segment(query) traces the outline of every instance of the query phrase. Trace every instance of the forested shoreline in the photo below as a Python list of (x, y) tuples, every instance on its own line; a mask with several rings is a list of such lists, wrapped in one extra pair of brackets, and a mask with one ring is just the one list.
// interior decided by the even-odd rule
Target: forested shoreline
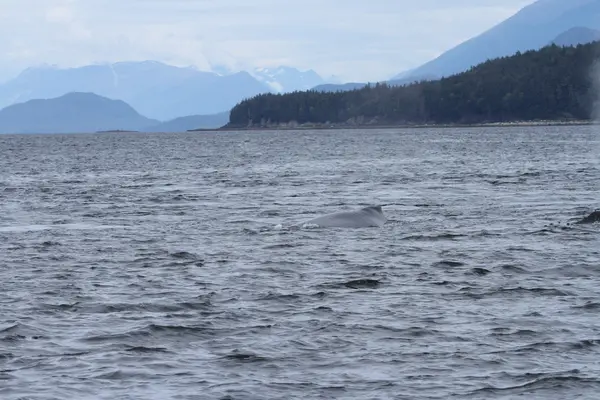
[(462, 73), (435, 81), (425, 81), (395, 87), (384, 84), (369, 85), (365, 88), (342, 92), (327, 92), (307, 91), (284, 94), (262, 94), (241, 102), (231, 110), (229, 123), (223, 128), (256, 128), (313, 126), (317, 127), (423, 125), (435, 125), (507, 123), (518, 121), (585, 121), (594, 117), (595, 104), (598, 97), (598, 87), (595, 83), (596, 79), (600, 80), (600, 69), (595, 68), (600, 51), (599, 41), (587, 44), (570, 47), (548, 46), (541, 49), (487, 61)]

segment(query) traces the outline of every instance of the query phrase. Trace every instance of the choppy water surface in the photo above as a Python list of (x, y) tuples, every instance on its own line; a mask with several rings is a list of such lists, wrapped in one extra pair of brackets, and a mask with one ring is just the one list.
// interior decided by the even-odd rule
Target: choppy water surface
[[(542, 128), (222, 133), (163, 135), (131, 134), (0, 136), (0, 399), (422, 399), (597, 398), (600, 386), (600, 224), (568, 225), (600, 207), (600, 128)], [(390, 220), (382, 229), (288, 230), (286, 226), (326, 213), (380, 203), (398, 203), (384, 209)]]

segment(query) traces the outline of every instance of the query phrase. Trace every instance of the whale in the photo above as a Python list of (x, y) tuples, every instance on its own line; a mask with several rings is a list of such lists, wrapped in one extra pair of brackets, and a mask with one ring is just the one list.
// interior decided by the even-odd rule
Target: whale
[(370, 206), (355, 210), (349, 211), (343, 211), (329, 214), (318, 217), (299, 224), (299, 226), (316, 226), (320, 228), (367, 228), (382, 227), (387, 221), (387, 217), (384, 215), (382, 207), (385, 205), (378, 205), (374, 206)]
[(600, 210), (596, 210), (591, 213), (591, 214), (584, 218), (576, 222), (576, 224), (589, 224), (596, 223), (600, 222)]

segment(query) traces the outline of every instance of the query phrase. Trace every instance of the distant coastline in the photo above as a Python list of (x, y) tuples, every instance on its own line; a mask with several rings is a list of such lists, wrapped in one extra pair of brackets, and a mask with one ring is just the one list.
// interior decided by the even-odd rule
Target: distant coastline
[(534, 121), (520, 121), (464, 124), (466, 123), (447, 124), (366, 124), (362, 125), (350, 124), (305, 124), (301, 125), (275, 124), (262, 126), (258, 125), (242, 127), (238, 126), (225, 126), (213, 129), (207, 129), (207, 128), (188, 130), (188, 132), (240, 131), (286, 131), (309, 130), (365, 130), (388, 129), (415, 129), (438, 128), (453, 128), (518, 127), (545, 126), (570, 126), (599, 125), (600, 121), (588, 120), (536, 120)]
[(600, 83), (593, 74), (600, 48), (600, 41), (583, 45), (564, 47), (553, 45), (487, 61), (458, 74), (431, 81), (422, 81), (402, 86), (379, 84), (350, 91), (327, 93), (312, 91), (281, 94), (262, 94), (241, 102), (231, 110), (228, 124), (224, 128), (245, 129), (253, 127), (283, 129), (337, 129), (392, 127), (414, 128), (427, 127), (552, 125), (589, 123), (595, 117)]
[(138, 130), (122, 130), (119, 129), (115, 130), (106, 130), (96, 131), (96, 133), (130, 133), (141, 132)]

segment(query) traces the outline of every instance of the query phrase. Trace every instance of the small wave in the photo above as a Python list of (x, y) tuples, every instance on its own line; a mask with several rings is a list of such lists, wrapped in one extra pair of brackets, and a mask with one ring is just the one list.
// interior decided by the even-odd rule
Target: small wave
[(521, 395), (530, 394), (534, 391), (548, 390), (555, 394), (559, 390), (563, 390), (572, 387), (576, 387), (580, 390), (583, 386), (595, 390), (600, 389), (600, 380), (597, 379), (581, 377), (576, 375), (556, 375), (548, 374), (551, 376), (544, 376), (530, 381), (523, 384), (505, 387), (488, 386), (469, 393), (468, 396), (486, 394), (486, 395), (509, 392), (515, 395)]
[(136, 312), (163, 313), (182, 311), (185, 307), (179, 304), (167, 304), (145, 303), (115, 303), (111, 304), (101, 304), (84, 306), (80, 306), (78, 310), (80, 312), (95, 314), (108, 314), (113, 313)]
[(251, 363), (264, 362), (269, 361), (269, 358), (255, 354), (256, 353), (235, 351), (230, 354), (224, 356), (223, 359), (246, 363)]
[(82, 217), (89, 218), (102, 218), (107, 216), (109, 214), (105, 212), (96, 211), (98, 212), (90, 212), (84, 213), (83, 212)]
[(280, 215), (280, 211), (278, 210), (265, 210), (258, 213), (258, 216), (263, 217), (275, 217)]
[(76, 310), (76, 308), (79, 303), (80, 302), (76, 302), (71, 304), (66, 303), (52, 304), (41, 304), (40, 309), (52, 310), (57, 311), (69, 311)]
[(547, 227), (533, 231), (528, 232), (523, 234), (528, 235), (538, 235), (545, 236), (563, 231), (571, 230), (574, 228), (567, 226), (555, 226), (551, 227)]
[[(554, 352), (559, 353), (573, 351), (588, 351), (592, 348), (600, 346), (600, 339), (583, 339), (578, 341), (566, 342), (562, 342), (548, 341), (538, 342), (516, 347), (511, 349), (494, 351), (489, 354), (505, 355), (510, 354), (521, 354), (544, 353)], [(533, 336), (539, 333), (529, 333), (528, 330), (524, 330), (520, 335), (527, 336)], [(521, 331), (514, 331), (513, 335)]]
[(432, 329), (416, 326), (412, 326), (407, 328), (403, 328), (392, 326), (384, 325), (378, 324), (380, 325), (368, 326), (361, 326), (362, 330), (363, 329), (373, 330), (383, 332), (389, 332), (394, 333), (394, 338), (417, 338), (435, 335), (439, 334), (439, 331)]
[(297, 243), (287, 243), (285, 244), (277, 244), (265, 246), (264, 245), (263, 249), (268, 250), (291, 249), (290, 248), (302, 247), (305, 244)]
[(313, 229), (318, 229), (321, 227), (317, 224), (311, 223), (302, 223), (301, 226), (304, 229), (310, 230)]
[(195, 326), (173, 325), (167, 325), (151, 324), (144, 329), (152, 333), (174, 333), (181, 334), (179, 333), (190, 334), (205, 333), (213, 328), (206, 326)]
[(499, 237), (504, 236), (500, 233), (495, 233), (484, 229), (472, 235), (474, 237), (481, 237), (485, 238), (494, 237)]
[(124, 341), (134, 336), (149, 336), (149, 333), (145, 332), (139, 332), (135, 333), (131, 333), (111, 334), (103, 334), (88, 336), (81, 339), (81, 341), (91, 343), (112, 343), (116, 341), (122, 340)]
[(0, 341), (11, 342), (19, 341), (24, 340), (36, 340), (47, 339), (42, 330), (22, 323), (14, 323), (0, 328)]
[(526, 337), (535, 336), (539, 334), (538, 332), (532, 330), (524, 329), (519, 329), (515, 330), (508, 328), (493, 328), (492, 331), (491, 336), (506, 337)]
[(503, 264), (505, 265), (501, 265), (500, 269), (501, 268), (506, 271), (518, 273), (526, 273), (529, 272), (525, 269), (521, 267), (515, 265), (509, 264)]
[(170, 256), (177, 259), (196, 260), (197, 260), (201, 258), (196, 254), (184, 251), (180, 251), (180, 252), (171, 253)]
[(522, 178), (516, 178), (516, 180), (499, 180), (501, 179), (495, 180), (486, 180), (486, 182), (494, 186), (513, 185), (517, 185), (522, 184), (527, 182), (526, 179)]
[(286, 294), (274, 293), (272, 292), (258, 299), (260, 300), (275, 301), (293, 301), (298, 300), (302, 297), (301, 296), (297, 294)]
[(462, 234), (444, 233), (436, 235), (411, 235), (403, 237), (399, 240), (418, 240), (429, 241), (450, 240), (455, 240), (467, 237), (469, 236)]
[(207, 299), (196, 301), (185, 302), (179, 303), (180, 306), (190, 310), (206, 310), (212, 306), (212, 302), (208, 297)]
[(530, 288), (516, 287), (518, 288), (502, 289), (498, 293), (507, 293), (511, 294), (516, 293), (533, 293), (537, 295), (544, 296), (556, 296), (560, 297), (565, 296), (572, 296), (572, 293), (571, 293), (557, 289), (551, 288)]
[(127, 346), (126, 351), (134, 353), (165, 353), (169, 352), (166, 348), (158, 347), (133, 346)]
[(6, 381), (14, 379), (16, 379), (17, 378), (13, 375), (9, 373), (14, 371), (8, 370), (0, 370), (0, 381)]
[(373, 289), (377, 288), (381, 286), (381, 282), (379, 280), (369, 279), (358, 279), (356, 280), (352, 280), (344, 283), (343, 286), (348, 288), (355, 289)]
[(462, 294), (472, 298), (479, 299), (495, 297), (508, 297), (528, 295), (546, 297), (559, 297), (572, 296), (571, 293), (557, 289), (551, 288), (526, 288), (522, 287), (510, 288), (500, 288), (500, 289), (483, 292), (473, 292), (474, 289), (467, 287), (459, 290)]
[[(375, 289), (381, 286), (382, 282), (375, 279), (366, 278), (362, 279), (358, 279), (350, 280), (345, 282), (337, 283), (325, 283), (317, 286), (321, 288), (338, 289)], [(327, 294), (323, 294), (324, 297)], [(319, 293), (324, 293), (323, 291)]]
[(508, 248), (507, 246), (507, 251), (515, 251), (530, 252), (534, 252), (537, 250), (522, 246), (509, 246)]
[(133, 238), (131, 239), (130, 239), (132, 243), (143, 244), (148, 244), (157, 243), (158, 241), (158, 239), (152, 238)]
[(472, 269), (471, 272), (472, 273), (479, 276), (485, 276), (491, 273), (493, 273), (489, 270), (484, 268), (477, 267)]
[(60, 246), (61, 244), (60, 242), (52, 241), (45, 241), (41, 243), (41, 246), (45, 247), (49, 247)]
[(457, 285), (455, 284), (457, 283), (445, 280), (444, 281), (440, 281), (432, 282), (433, 285), (440, 286), (450, 286)]
[[(517, 172), (510, 174), (501, 174), (479, 173), (472, 175), (477, 178), (488, 179), (511, 179), (527, 177), (537, 177), (542, 175), (542, 172), (538, 171), (531, 171), (527, 172)], [(551, 172), (550, 170), (545, 172)]]
[[(176, 261), (172, 262), (168, 262), (160, 265), (166, 268), (187, 266), (194, 265), (200, 267), (202, 267), (206, 264), (203, 258), (196, 254), (184, 251), (169, 253), (169, 256)], [(149, 256), (151, 257), (142, 257), (135, 260), (137, 262), (152, 262), (161, 261), (156, 259), (154, 255)]]
[(178, 262), (174, 261), (175, 262), (168, 262), (160, 265), (161, 268), (169, 269), (172, 268), (179, 268), (193, 266), (200, 267), (204, 267), (205, 265), (204, 261), (191, 261), (187, 260), (189, 261)]
[(225, 222), (228, 224), (247, 225), (252, 223), (255, 222), (249, 219), (232, 219)]
[(26, 338), (28, 337), (18, 334), (13, 334), (2, 337), (0, 337), (0, 341), (9, 342), (15, 342), (28, 339)]
[(585, 339), (585, 340), (578, 341), (580, 342), (571, 343), (570, 347), (575, 350), (580, 349), (585, 349), (598, 346), (600, 345), (600, 340), (598, 339)]
[(144, 189), (151, 188), (155, 185), (153, 184), (127, 184), (123, 185), (119, 185), (120, 188), (125, 189)]
[(111, 380), (120, 381), (131, 380), (134, 378), (141, 380), (145, 380), (151, 377), (151, 375), (143, 373), (131, 371), (125, 371), (118, 369), (113, 371), (99, 374), (92, 377), (93, 379), (104, 380)]
[(596, 302), (590, 301), (586, 303), (587, 304), (571, 307), (574, 309), (578, 309), (582, 310), (593, 311), (600, 310), (600, 302)]
[(453, 261), (447, 260), (442, 260), (444, 261), (440, 261), (433, 264), (433, 267), (445, 267), (456, 268), (466, 265), (462, 262)]
[(138, 329), (134, 329), (127, 332), (110, 334), (104, 334), (89, 336), (82, 339), (83, 342), (99, 343), (104, 342), (113, 343), (116, 341), (126, 341), (132, 338), (142, 337), (157, 336), (166, 335), (164, 336), (193, 337), (203, 337), (212, 334), (214, 330), (210, 327), (206, 326), (199, 326), (167, 325), (151, 324)]

